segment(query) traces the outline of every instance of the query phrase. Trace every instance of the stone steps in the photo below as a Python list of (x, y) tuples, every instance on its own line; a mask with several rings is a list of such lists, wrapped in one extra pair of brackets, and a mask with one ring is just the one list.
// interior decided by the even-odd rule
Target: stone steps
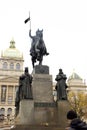
[(66, 128), (60, 128), (57, 126), (52, 125), (48, 126), (40, 125), (17, 125), (16, 127), (11, 130), (64, 130)]

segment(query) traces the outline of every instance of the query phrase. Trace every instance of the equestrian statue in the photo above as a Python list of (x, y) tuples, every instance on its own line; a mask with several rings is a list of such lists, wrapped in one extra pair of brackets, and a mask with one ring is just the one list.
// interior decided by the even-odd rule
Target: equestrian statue
[(43, 30), (39, 30), (39, 28), (36, 32), (36, 35), (34, 36), (31, 35), (31, 30), (29, 30), (29, 35), (32, 40), (31, 44), (30, 53), (33, 67), (34, 69), (35, 62), (39, 61), (39, 65), (42, 65), (43, 57), (45, 55), (49, 55), (49, 53), (47, 51), (43, 38)]
[(43, 29), (41, 30), (38, 29), (36, 32), (36, 35), (34, 36), (31, 35), (31, 24), (30, 13), (29, 16), (24, 22), (27, 23), (29, 21), (30, 21), (30, 25), (29, 36), (32, 40), (31, 45), (30, 52), (32, 64), (33, 68), (34, 68), (36, 62), (39, 61), (39, 65), (42, 65), (43, 57), (43, 56), (47, 55), (46, 56), (50, 54), (48, 53), (43, 39)]

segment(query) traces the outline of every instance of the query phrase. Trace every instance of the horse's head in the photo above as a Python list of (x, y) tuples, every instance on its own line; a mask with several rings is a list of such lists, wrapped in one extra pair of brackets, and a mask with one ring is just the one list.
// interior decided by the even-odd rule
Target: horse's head
[(43, 38), (43, 29), (41, 30), (38, 29), (36, 32), (36, 36), (40, 36), (38, 37)]

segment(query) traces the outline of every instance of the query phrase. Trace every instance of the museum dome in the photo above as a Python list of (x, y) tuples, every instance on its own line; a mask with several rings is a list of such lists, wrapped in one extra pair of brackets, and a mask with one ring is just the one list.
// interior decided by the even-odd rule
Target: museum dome
[(70, 75), (67, 81), (68, 85), (72, 85), (70, 86), (74, 85), (73, 86), (79, 85), (77, 86), (84, 86), (85, 82), (83, 82), (83, 80), (77, 73), (73, 72), (71, 75), (71, 77)]
[(68, 80), (76, 79), (77, 80), (82, 80), (82, 79), (77, 73), (73, 72), (69, 78)]
[(72, 74), (71, 75), (71, 77), (70, 75), (67, 81), (68, 86), (77, 87), (77, 86), (79, 87), (82, 86), (80, 87), (84, 86), (83, 87), (86, 85), (84, 80), (76, 73), (75, 72), (74, 70)]
[(13, 39), (10, 41), (10, 45), (9, 48), (4, 51), (1, 55), (2, 55), (2, 57), (15, 58), (23, 58), (23, 54), (17, 49), (16, 49), (15, 45), (15, 41)]

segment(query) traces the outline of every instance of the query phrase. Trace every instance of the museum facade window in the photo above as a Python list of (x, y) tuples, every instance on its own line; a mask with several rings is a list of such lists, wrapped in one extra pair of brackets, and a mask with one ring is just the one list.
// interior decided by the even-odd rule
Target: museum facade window
[(0, 111), (0, 121), (4, 120), (5, 112), (5, 108), (1, 108)]
[(14, 64), (12, 63), (10, 63), (10, 69), (13, 70), (14, 68)]
[(2, 85), (1, 88), (1, 101), (2, 103), (6, 102), (6, 96), (7, 86), (6, 85)]
[(12, 108), (8, 108), (7, 111), (7, 116), (11, 115), (12, 113)]
[(3, 65), (3, 69), (7, 69), (8, 65), (7, 62), (4, 62)]
[(9, 85), (8, 88), (8, 104), (12, 104), (13, 98), (13, 86)]
[(18, 62), (16, 65), (16, 70), (20, 70), (20, 64)]

